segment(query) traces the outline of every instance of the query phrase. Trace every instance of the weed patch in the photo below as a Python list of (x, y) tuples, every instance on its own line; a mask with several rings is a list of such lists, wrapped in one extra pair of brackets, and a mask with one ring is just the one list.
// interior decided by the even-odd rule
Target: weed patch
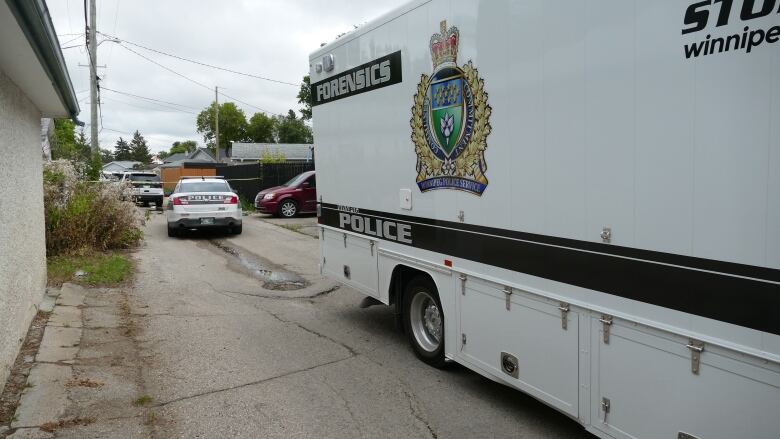
[(44, 207), (46, 231), (46, 246), (48, 255), (55, 255), (84, 252), (84, 250), (103, 251), (114, 249), (129, 248), (137, 245), (143, 237), (141, 229), (143, 218), (132, 202), (132, 194), (129, 186), (110, 182), (91, 182), (80, 180), (72, 164), (64, 160), (46, 163), (43, 174), (44, 192)]
[(300, 233), (301, 229), (302, 229), (302, 225), (298, 224), (281, 224), (280, 227), (296, 232)]
[(148, 395), (142, 395), (137, 398), (137, 399), (133, 401), (133, 405), (136, 406), (141, 407), (139, 406), (144, 406), (152, 402), (152, 397)]
[[(94, 287), (111, 287), (119, 285), (128, 280), (133, 271), (132, 263), (126, 255), (119, 253), (96, 253), (88, 255), (64, 255), (49, 257), (47, 263), (49, 280), (50, 284), (57, 286), (65, 282), (72, 282)], [(79, 272), (83, 272), (83, 276), (75, 276)]]
[(253, 202), (249, 200), (242, 195), (240, 195), (239, 198), (242, 210), (245, 212), (253, 213), (257, 210), (256, 209)]

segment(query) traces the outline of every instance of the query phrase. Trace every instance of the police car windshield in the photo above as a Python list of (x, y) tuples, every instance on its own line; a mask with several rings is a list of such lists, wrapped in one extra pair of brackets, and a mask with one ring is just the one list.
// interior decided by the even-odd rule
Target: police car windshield
[(298, 175), (290, 180), (284, 184), (283, 185), (283, 186), (288, 187), (292, 187), (297, 186), (303, 182), (303, 181), (309, 176), (305, 173)]
[(205, 181), (192, 181), (190, 182), (183, 182), (180, 184), (180, 188), (179, 192), (231, 192), (226, 182), (222, 181), (215, 181), (211, 182)]

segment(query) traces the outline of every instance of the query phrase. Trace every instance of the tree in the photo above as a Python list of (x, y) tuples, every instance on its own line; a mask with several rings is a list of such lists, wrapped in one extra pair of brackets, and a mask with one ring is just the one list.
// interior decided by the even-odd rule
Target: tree
[(82, 161), (87, 161), (92, 159), (92, 152), (90, 142), (85, 133), (83, 126), (79, 131), (75, 138), (75, 146), (79, 156)]
[(130, 143), (130, 147), (132, 159), (133, 160), (146, 164), (151, 163), (151, 155), (146, 141), (140, 133), (136, 130)]
[(101, 148), (100, 151), (101, 160), (103, 164), (109, 163), (110, 162), (114, 160), (114, 158), (113, 154), (110, 150)]
[(299, 103), (305, 106), (299, 110), (301, 112), (303, 120), (310, 120), (312, 117), (312, 99), (310, 79), (309, 75), (303, 76), (303, 81), (300, 87), (300, 90), (297, 96)]
[(117, 141), (115, 147), (114, 159), (118, 161), (128, 161), (133, 160), (132, 155), (131, 148), (129, 144), (121, 137)]
[(181, 142), (177, 141), (173, 142), (172, 146), (170, 149), (169, 154), (184, 153), (190, 153), (194, 152), (197, 148), (197, 142), (192, 140), (188, 140)]
[(274, 119), (262, 113), (256, 113), (250, 118), (247, 130), (247, 136), (249, 141), (257, 143), (275, 143), (275, 134), (276, 124)]
[[(248, 124), (244, 112), (231, 102), (227, 102), (219, 105), (219, 149), (226, 152), (231, 142), (240, 142), (248, 140), (246, 132)], [(206, 143), (213, 153), (215, 133), (215, 126), (216, 103), (213, 102), (210, 106), (205, 109), (197, 116), (196, 125), (198, 133), (202, 134)], [(223, 156), (222, 152), (219, 156)]]
[(91, 152), (88, 139), (86, 139), (83, 129), (76, 136), (75, 125), (71, 119), (54, 119), (55, 128), (51, 146), (52, 157), (54, 160), (63, 159), (85, 163), (89, 161), (91, 157)]
[(286, 157), (284, 153), (280, 151), (275, 153), (267, 150), (263, 150), (259, 163), (265, 164), (286, 163)]
[(304, 123), (303, 119), (298, 119), (294, 111), (290, 109), (287, 116), (276, 116), (277, 130), (277, 139), (278, 143), (301, 143), (308, 144), (313, 143), (313, 136), (310, 128)]
[(91, 155), (86, 167), (85, 171), (87, 180), (92, 181), (99, 181), (103, 163), (102, 162), (100, 153), (96, 153)]

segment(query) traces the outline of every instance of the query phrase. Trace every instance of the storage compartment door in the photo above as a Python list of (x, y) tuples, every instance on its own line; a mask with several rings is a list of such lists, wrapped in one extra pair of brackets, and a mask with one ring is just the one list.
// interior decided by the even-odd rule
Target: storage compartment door
[(323, 243), (322, 247), (323, 265), (323, 273), (348, 285), (367, 295), (378, 298), (378, 278), (377, 251), (374, 241), (357, 236), (327, 229), (323, 229)]
[[(575, 311), (566, 313), (567, 324), (564, 330), (559, 304), (515, 289), (510, 296), (510, 305), (507, 311), (505, 294), (502, 286), (469, 277), (465, 284), (465, 295), (459, 290), (461, 325), (461, 354), (468, 361), (488, 373), (500, 377), (510, 384), (574, 417), (578, 416), (578, 315)], [(517, 358), (517, 376), (506, 373), (502, 367), (502, 351)]]
[[(701, 354), (698, 375), (692, 372), (692, 351), (686, 347), (688, 339), (630, 323), (614, 320), (609, 330), (609, 342), (604, 344), (602, 323), (596, 317), (592, 322), (593, 367), (592, 418), (593, 426), (617, 438), (660, 439), (680, 438), (719, 439), (749, 438), (754, 439), (777, 439), (780, 435), (780, 373), (777, 364), (769, 363), (706, 344)], [(605, 422), (604, 398), (610, 402)]]

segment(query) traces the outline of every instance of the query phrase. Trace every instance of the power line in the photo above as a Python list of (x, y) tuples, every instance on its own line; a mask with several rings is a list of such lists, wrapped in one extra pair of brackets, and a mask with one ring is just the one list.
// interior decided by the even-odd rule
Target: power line
[[(204, 84), (176, 71), (153, 60), (152, 59), (141, 54), (129, 47), (128, 47), (121, 43), (117, 43), (122, 47), (127, 50), (148, 61), (164, 69), (193, 83), (211, 91), (211, 87)], [(220, 94), (226, 97), (248, 106), (259, 110), (265, 113), (276, 114), (257, 106), (240, 100), (234, 97), (225, 94), (220, 91)]]
[[(153, 102), (147, 102), (147, 104), (152, 105), (159, 106), (156, 108), (146, 106), (136, 105), (132, 103), (117, 99), (113, 98), (103, 97), (103, 99), (107, 99), (110, 101), (120, 103), (134, 107), (152, 111), (159, 111), (171, 113), (174, 112), (180, 112), (195, 115), (197, 115), (197, 113), (179, 108), (164, 105)], [(161, 110), (163, 109), (169, 110), (170, 111)]]
[[(76, 35), (79, 35), (61, 44), (63, 45), (63, 46), (68, 44), (80, 38), (85, 34), (81, 33)], [(76, 46), (71, 46), (74, 47)]]
[(168, 71), (208, 90), (211, 91), (212, 88), (202, 83), (188, 77), (151, 59), (124, 45), (125, 44), (117, 43), (122, 47), (127, 50), (148, 61)]
[(107, 37), (147, 50), (184, 61), (211, 68), (224, 71), (231, 73), (276, 83), (298, 87), (300, 84), (293, 83), (274, 79), (258, 75), (238, 71), (190, 59), (155, 49), (139, 44), (122, 39), (118, 37), (99, 32), (101, 34)]
[(268, 111), (264, 109), (248, 103), (240, 100), (234, 97), (228, 95), (223, 92), (220, 92), (221, 95), (226, 97), (235, 101), (264, 112), (264, 113), (275, 114), (275, 113)]
[[(125, 135), (134, 136), (135, 133), (132, 133), (114, 129), (112, 128), (102, 127), (103, 130)], [(145, 135), (141, 134), (141, 136), (145, 138), (146, 139), (156, 139), (157, 141), (165, 143), (169, 141), (169, 139), (162, 140), (162, 138), (154, 135)], [(90, 124), (86, 122), (85, 126), (90, 126)], [(139, 133), (140, 134), (140, 130)]]
[(187, 108), (195, 110), (198, 110), (198, 108), (192, 107), (187, 105), (175, 103), (147, 97), (125, 92), (120, 91), (116, 90), (106, 87), (102, 87), (103, 90), (105, 90), (124, 95), (140, 99), (171, 105)]

